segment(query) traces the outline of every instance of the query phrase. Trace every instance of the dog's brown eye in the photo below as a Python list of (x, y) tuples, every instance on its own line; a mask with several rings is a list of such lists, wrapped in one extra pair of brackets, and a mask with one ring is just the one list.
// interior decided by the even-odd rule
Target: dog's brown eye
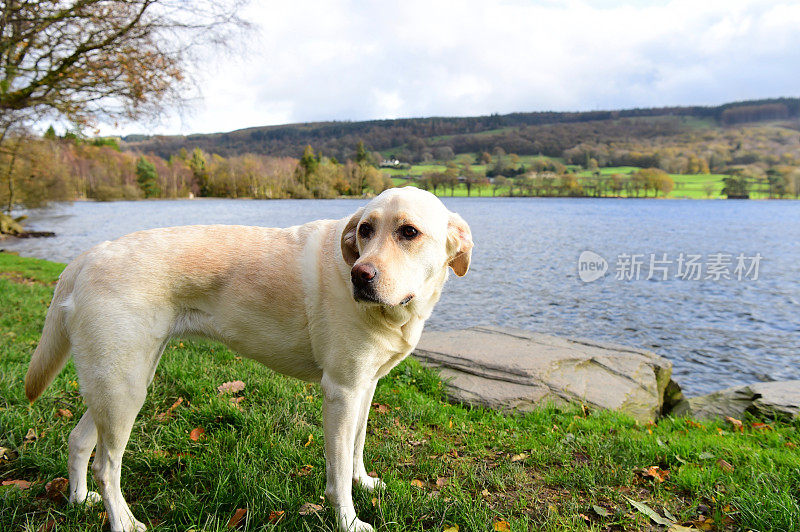
[(374, 231), (372, 226), (368, 223), (364, 223), (359, 226), (359, 227), (358, 231), (360, 236), (365, 239), (370, 237)]
[(408, 239), (414, 239), (419, 235), (419, 231), (414, 227), (410, 225), (405, 225), (400, 228), (400, 233), (403, 238)]

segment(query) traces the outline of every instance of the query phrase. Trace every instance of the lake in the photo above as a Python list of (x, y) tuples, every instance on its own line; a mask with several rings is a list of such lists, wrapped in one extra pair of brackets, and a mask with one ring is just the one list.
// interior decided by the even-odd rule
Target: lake
[[(651, 349), (673, 361), (675, 379), (689, 396), (756, 381), (800, 379), (800, 201), (737, 201), (523, 198), (443, 198), (445, 204), (468, 220), (476, 243), (470, 273), (462, 279), (452, 276), (427, 328), (448, 329), (484, 324), (518, 327), (541, 332), (610, 341)], [(355, 211), (365, 200), (260, 200), (198, 199), (194, 200), (59, 204), (49, 209), (30, 212), (29, 230), (55, 230), (56, 238), (1, 241), (0, 248), (65, 263), (93, 245), (140, 229), (189, 224), (229, 224), (289, 226), (320, 218), (341, 218)], [(607, 272), (592, 282), (580, 280), (601, 268), (605, 258)], [(583, 275), (579, 275), (578, 259), (585, 250), (593, 252), (584, 263)]]

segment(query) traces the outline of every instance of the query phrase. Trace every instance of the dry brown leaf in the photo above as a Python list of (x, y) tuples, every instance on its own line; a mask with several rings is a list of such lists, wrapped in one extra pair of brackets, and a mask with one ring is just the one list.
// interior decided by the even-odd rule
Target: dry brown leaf
[(670, 471), (660, 469), (659, 466), (650, 466), (649, 468), (642, 470), (642, 475), (646, 477), (650, 477), (654, 479), (659, 482), (663, 482), (669, 477)]
[(5, 480), (1, 482), (3, 486), (11, 485), (15, 486), (21, 490), (25, 490), (30, 488), (31, 482), (24, 480)]
[(232, 528), (236, 528), (242, 524), (245, 519), (248, 510), (245, 508), (240, 508), (235, 511), (234, 516), (232, 516), (227, 524), (227, 528), (231, 529)]
[(25, 442), (29, 442), (37, 440), (38, 438), (37, 434), (34, 428), (30, 428), (26, 434), (23, 441)]
[(418, 488), (425, 488), (425, 483), (421, 480), (417, 479), (413, 479), (411, 482), (411, 485)]
[(285, 515), (285, 511), (271, 511), (268, 519), (270, 524), (276, 524), (281, 521), (284, 517)]
[(772, 430), (771, 426), (765, 423), (756, 422), (751, 425), (751, 428), (755, 430)]
[(73, 417), (73, 415), (71, 411), (67, 409), (58, 409), (56, 413), (56, 417), (63, 417), (68, 419)]
[(319, 512), (324, 508), (322, 506), (314, 503), (307, 502), (302, 505), (298, 510), (298, 514), (303, 516), (315, 514)]
[(302, 477), (300, 476), (305, 476), (309, 475), (312, 471), (314, 466), (310, 465), (303, 465), (295, 474), (295, 476)]
[(735, 429), (742, 429), (742, 421), (739, 420), (729, 416), (725, 416), (725, 420), (731, 424)]
[(734, 466), (725, 460), (721, 458), (717, 460), (717, 465), (724, 471), (729, 473), (734, 471)]
[(244, 382), (240, 380), (226, 382), (217, 387), (219, 394), (222, 395), (229, 393), (234, 394), (244, 390), (245, 386), (246, 386)]
[(388, 406), (390, 405), (376, 403), (372, 403), (372, 406), (378, 413), (383, 414), (389, 413), (392, 409)]
[(196, 427), (191, 431), (189, 436), (192, 441), (198, 441), (204, 436), (205, 430), (201, 427)]
[(481, 491), (481, 495), (484, 497), (489, 497), (490, 495), (490, 491), (489, 493), (488, 489), (484, 489)]
[(4, 460), (9, 461), (14, 459), (15, 455), (14, 451), (8, 448), (4, 447), (0, 447), (0, 461)]
[(515, 462), (520, 461), (525, 459), (528, 455), (524, 453), (519, 453), (521, 454), (516, 454), (511, 457), (511, 462)]
[(49, 532), (55, 529), (57, 525), (57, 521), (54, 519), (50, 519), (37, 528), (36, 532)]
[(447, 479), (443, 477), (438, 477), (436, 481), (436, 486), (440, 488), (444, 487), (447, 483)]
[(498, 520), (493, 523), (493, 530), (497, 532), (510, 532), (511, 530), (510, 524), (506, 521), (502, 520)]
[(371, 500), (373, 507), (377, 507), (379, 502), (377, 498), (375, 497), (374, 496)]
[(455, 525), (450, 525), (444, 527), (443, 532), (459, 532), (459, 528), (457, 524), (453, 524)]
[(68, 490), (69, 483), (68, 479), (62, 477), (58, 477), (47, 483), (45, 487), (47, 497), (53, 501), (58, 502), (65, 498)]
[(184, 400), (182, 397), (179, 397), (166, 411), (157, 415), (155, 419), (162, 421), (169, 418), (173, 412)]
[(307, 442), (304, 445), (304, 447), (309, 447), (312, 443), (314, 439), (313, 436), (313, 434), (309, 434)]

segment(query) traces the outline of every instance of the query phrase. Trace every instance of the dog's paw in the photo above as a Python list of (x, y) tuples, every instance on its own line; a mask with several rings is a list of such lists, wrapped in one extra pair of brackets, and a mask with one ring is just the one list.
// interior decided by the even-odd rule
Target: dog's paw
[(84, 504), (90, 507), (98, 503), (102, 502), (102, 498), (100, 494), (93, 491), (88, 491), (85, 497), (71, 497), (69, 502), (72, 504)]
[(354, 477), (354, 481), (368, 491), (372, 492), (377, 489), (382, 490), (386, 488), (386, 484), (380, 479), (366, 475), (355, 478)]
[(347, 525), (340, 527), (340, 532), (374, 532), (374, 529), (371, 525), (356, 518), (356, 519), (351, 522)]

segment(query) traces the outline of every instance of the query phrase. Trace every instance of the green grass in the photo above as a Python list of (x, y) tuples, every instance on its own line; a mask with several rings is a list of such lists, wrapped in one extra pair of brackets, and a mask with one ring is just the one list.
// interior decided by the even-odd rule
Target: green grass
[[(439, 531), (454, 523), (462, 531), (490, 531), (497, 520), (509, 521), (512, 531), (655, 530), (647, 517), (636, 511), (626, 498), (646, 503), (663, 516), (665, 508), (686, 526), (702, 517), (714, 530), (797, 530), (800, 526), (800, 423), (769, 422), (769, 429), (758, 430), (746, 419), (743, 433), (722, 422), (695, 425), (683, 419), (664, 419), (656, 425), (642, 425), (615, 413), (551, 407), (523, 415), (506, 415), (448, 404), (437, 376), (409, 359), (380, 382), (374, 402), (385, 406), (372, 411), (366, 445), (368, 470), (379, 471), (389, 490), (375, 496), (355, 489), (355, 504), (360, 517), (383, 531)], [(248, 508), (245, 530), (331, 530), (333, 520), (327, 508), (317, 515), (299, 516), (298, 509), (306, 502), (321, 503), (325, 482), (320, 388), (280, 376), (251, 361), (241, 359), (217, 343), (176, 339), (167, 349), (134, 430), (123, 463), (123, 490), (136, 516), (156, 531), (223, 530), (237, 508)], [(29, 490), (0, 486), (0, 531), (34, 531), (52, 519), (56, 530), (103, 531), (103, 508), (72, 507), (43, 497), (47, 481), (67, 475), (67, 436), (84, 409), (71, 362), (39, 400), (29, 407), (21, 383), (41, 329), (60, 265), (0, 253), (0, 444), (7, 458), (0, 460), (2, 480), (23, 479), (33, 483)], [(247, 384), (239, 408), (217, 393), (218, 384), (239, 378)], [(663, 483), (641, 475), (640, 470), (654, 465), (671, 472)], [(179, 398), (185, 400), (166, 421), (157, 418)], [(205, 429), (205, 438), (192, 442), (188, 433), (197, 426)], [(270, 525), (270, 512), (285, 512), (281, 521)], [(74, 418), (56, 417), (58, 409), (70, 409)], [(721, 458), (733, 466), (732, 472), (718, 465)], [(31, 428), (39, 439), (25, 441)]]

